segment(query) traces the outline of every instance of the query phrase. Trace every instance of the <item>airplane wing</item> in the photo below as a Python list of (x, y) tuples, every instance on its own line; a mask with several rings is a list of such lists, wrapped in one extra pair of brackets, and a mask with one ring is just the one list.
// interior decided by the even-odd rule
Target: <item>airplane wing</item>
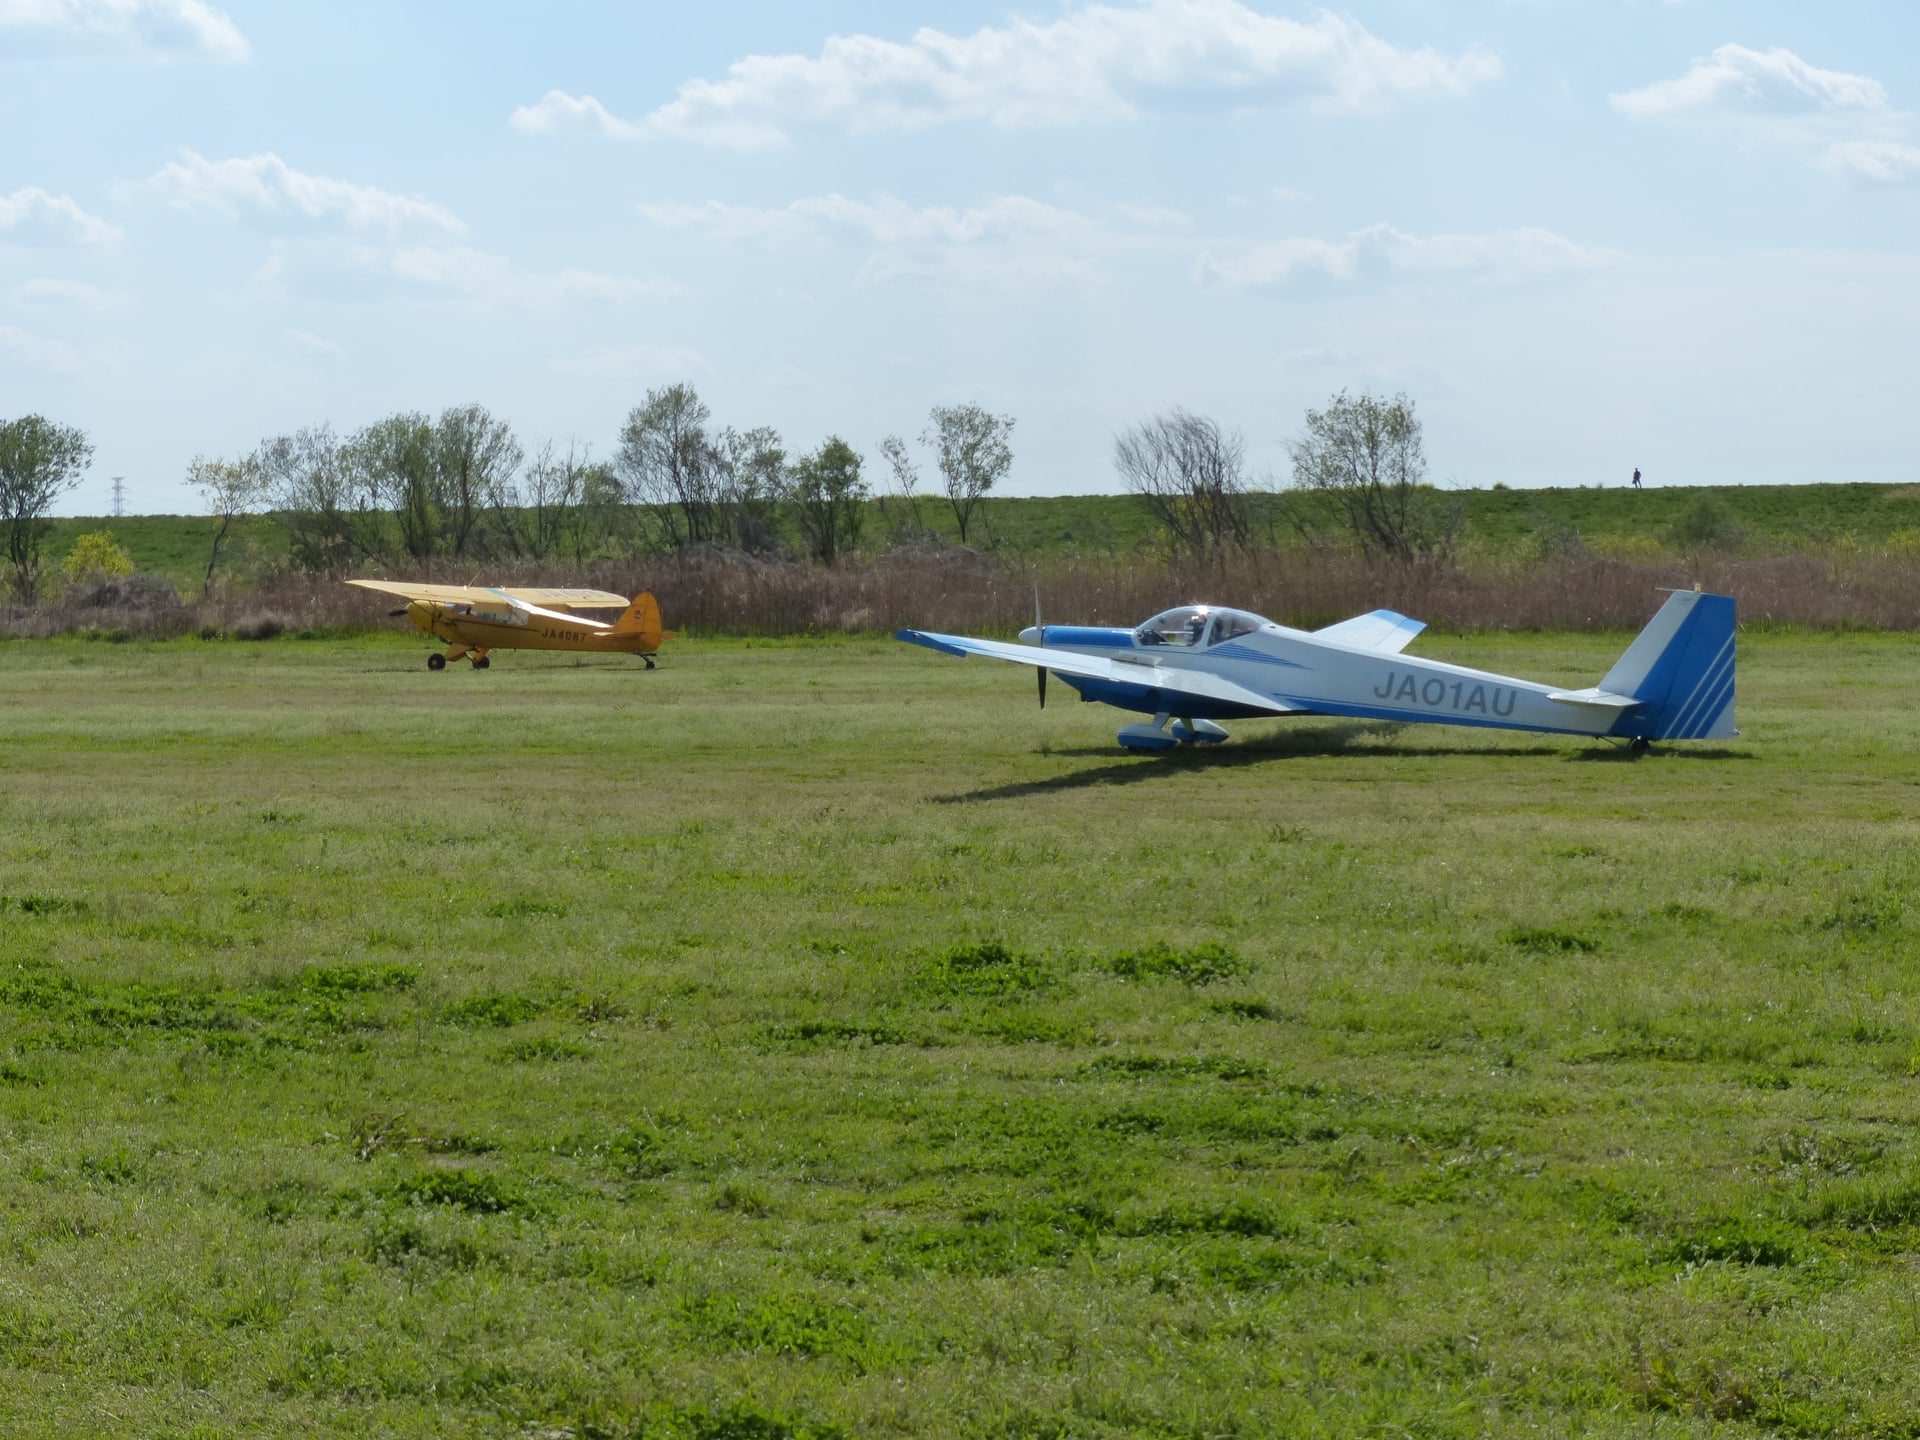
[(632, 603), (630, 598), (606, 591), (582, 588), (554, 587), (503, 587), (498, 593), (536, 605), (556, 606), (569, 609), (592, 608), (616, 608), (624, 610)]
[(587, 590), (514, 590), (473, 586), (457, 586), (355, 579), (346, 583), (362, 588), (392, 594), (409, 600), (448, 605), (489, 605), (504, 602), (520, 613), (598, 630), (611, 629), (610, 625), (561, 610), (547, 609), (522, 597), (532, 595), (608, 597), (604, 599), (561, 601), (596, 608), (605, 608), (616, 602), (624, 608), (631, 602), (606, 592)]
[(1289, 705), (1208, 672), (1157, 664), (1114, 660), (1036, 646), (991, 641), (909, 630), (896, 631), (897, 639), (958, 656), (976, 655), (1044, 668), (1061, 674), (1078, 675), (1186, 694), (1280, 714), (1302, 713), (1302, 707)]
[(1389, 610), (1381, 609), (1334, 624), (1312, 632), (1315, 638), (1334, 642), (1352, 648), (1387, 653), (1400, 653), (1425, 627), (1425, 623), (1411, 619)]
[(492, 592), (476, 587), (440, 585), (424, 583), (355, 579), (345, 582), (357, 587), (399, 596), (410, 601), (417, 600), (433, 603), (450, 604), (482, 602), (492, 597)]

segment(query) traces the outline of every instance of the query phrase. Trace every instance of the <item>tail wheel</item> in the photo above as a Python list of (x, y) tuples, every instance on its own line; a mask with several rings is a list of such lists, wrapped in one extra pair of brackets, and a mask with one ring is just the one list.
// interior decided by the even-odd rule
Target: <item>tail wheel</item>
[(645, 668), (648, 670), (653, 670), (657, 668), (653, 656), (644, 657)]
[(435, 652), (430, 654), (427, 660), (427, 665), (430, 671), (439, 671), (444, 669), (447, 663), (445, 655), (439, 652)]

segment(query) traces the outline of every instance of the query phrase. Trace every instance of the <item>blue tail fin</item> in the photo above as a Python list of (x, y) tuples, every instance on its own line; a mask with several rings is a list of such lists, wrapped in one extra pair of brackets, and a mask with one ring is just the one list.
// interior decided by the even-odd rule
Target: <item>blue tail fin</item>
[(1611, 733), (1653, 739), (1717, 739), (1735, 736), (1735, 602), (1731, 597), (1692, 591), (1676, 591), (1669, 598), (1604, 679), (1599, 688), (1642, 702), (1623, 714)]

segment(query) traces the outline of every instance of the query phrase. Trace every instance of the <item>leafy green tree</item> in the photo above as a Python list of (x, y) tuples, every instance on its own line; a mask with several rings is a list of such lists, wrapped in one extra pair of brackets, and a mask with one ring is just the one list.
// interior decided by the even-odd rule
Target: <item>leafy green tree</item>
[(442, 549), (455, 558), (467, 556), (481, 538), (481, 519), (491, 510), (497, 513), (503, 497), (513, 489), (515, 478), (524, 460), (524, 452), (509, 425), (476, 403), (444, 409), (435, 425), (432, 440), (434, 502), (439, 513)]
[(357, 493), (341, 444), (330, 425), (324, 424), (264, 440), (253, 456), (262, 471), (270, 505), (286, 527), (291, 561), (307, 572), (338, 574), (349, 568), (358, 556), (376, 553), (380, 548), (378, 507)]
[(706, 431), (712, 413), (691, 385), (681, 383), (650, 390), (642, 404), (632, 409), (622, 429), (615, 464), (644, 531), (657, 525), (668, 548), (717, 540), (721, 506), (720, 468)]
[(216, 521), (210, 549), (209, 561), (203, 581), (203, 597), (210, 589), (220, 549), (236, 517), (256, 512), (266, 503), (270, 489), (266, 470), (254, 455), (233, 461), (213, 460), (197, 457), (189, 467), (188, 483), (199, 491)]
[(752, 554), (772, 550), (778, 542), (774, 516), (783, 488), (786, 472), (786, 454), (778, 432), (771, 427), (758, 427), (742, 432), (729, 427), (719, 434), (712, 448), (718, 483), (719, 513), (715, 537), (727, 540)]
[(861, 475), (862, 460), (840, 437), (830, 436), (815, 453), (803, 457), (790, 471), (787, 490), (797, 525), (815, 558), (831, 567), (843, 553), (859, 544), (864, 505), (870, 495)]
[(14, 593), (26, 604), (36, 603), (43, 541), (50, 527), (49, 513), (56, 499), (76, 486), (91, 462), (92, 446), (82, 431), (34, 414), (0, 424), (0, 529), (4, 530), (6, 577)]
[(971, 517), (984, 496), (1010, 471), (1012, 456), (1009, 438), (1015, 423), (1012, 417), (994, 416), (977, 404), (932, 407), (929, 426), (919, 438), (935, 451), (936, 462), (959, 527), (961, 544), (967, 544)]
[(1460, 507), (1446, 503), (1425, 483), (1426, 467), (1422, 429), (1414, 404), (1403, 392), (1386, 401), (1366, 393), (1354, 397), (1343, 389), (1323, 411), (1307, 411), (1305, 434), (1290, 445), (1295, 486), (1331, 498), (1350, 535), (1364, 552), (1405, 563), (1448, 555), (1461, 523)]
[(396, 526), (402, 554), (413, 560), (429, 560), (439, 553), (443, 513), (439, 490), (435, 429), (426, 414), (402, 411), (359, 430), (342, 448), (342, 459), (361, 511), (386, 511)]

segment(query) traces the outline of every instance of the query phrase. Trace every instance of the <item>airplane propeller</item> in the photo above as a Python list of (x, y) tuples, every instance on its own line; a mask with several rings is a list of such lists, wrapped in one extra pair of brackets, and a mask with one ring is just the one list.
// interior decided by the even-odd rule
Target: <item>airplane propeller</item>
[(406, 616), (410, 611), (406, 606), (389, 612), (388, 613), (389, 618), (397, 618)]
[[(1039, 707), (1044, 710), (1046, 703), (1049, 670), (1043, 666), (1036, 668)], [(1044, 647), (1044, 626), (1042, 618), (1039, 590), (1036, 583), (1034, 590), (1035, 602), (1035, 628), (1039, 632), (1040, 642)]]

